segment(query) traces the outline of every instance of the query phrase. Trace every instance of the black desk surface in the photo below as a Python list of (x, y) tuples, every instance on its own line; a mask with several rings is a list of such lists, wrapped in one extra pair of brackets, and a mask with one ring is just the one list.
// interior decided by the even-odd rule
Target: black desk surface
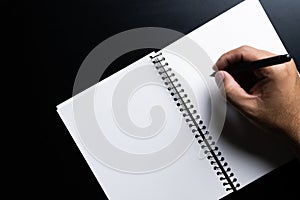
[[(227, 10), (242, 1), (238, 0), (110, 0), (50, 0), (48, 1), (34, 1), (26, 4), (26, 9), (31, 19), (26, 22), (26, 28), (29, 28), (30, 34), (24, 44), (31, 48), (33, 53), (25, 52), (25, 56), (29, 59), (34, 66), (35, 77), (33, 89), (40, 105), (41, 119), (37, 147), (39, 163), (36, 167), (36, 174), (41, 177), (37, 182), (39, 187), (34, 189), (34, 193), (41, 194), (41, 198), (50, 197), (84, 199), (98, 199), (104, 197), (104, 194), (88, 166), (56, 112), (56, 105), (71, 97), (74, 80), (78, 69), (83, 60), (92, 49), (102, 41), (111, 36), (122, 31), (134, 28), (147, 26), (164, 27), (187, 33)], [(292, 0), (260, 0), (288, 51), (294, 58), (300, 68), (300, 11), (300, 1)], [(243, 199), (265, 197), (263, 198), (283, 196), (291, 199), (296, 193), (296, 186), (290, 181), (298, 181), (297, 185), (299, 186), (299, 162), (293, 161), (283, 166), (271, 173), (249, 185), (233, 195), (230, 195), (224, 199)], [(118, 70), (139, 58), (144, 52), (130, 56), (118, 62)], [(115, 71), (110, 68), (106, 73), (106, 77)], [(45, 77), (47, 77), (47, 85), (45, 86)]]

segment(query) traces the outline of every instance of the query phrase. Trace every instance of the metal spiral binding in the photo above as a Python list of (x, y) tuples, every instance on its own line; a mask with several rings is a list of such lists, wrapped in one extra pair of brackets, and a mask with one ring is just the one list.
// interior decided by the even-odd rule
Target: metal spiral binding
[(172, 71), (172, 69), (168, 67), (168, 64), (165, 60), (161, 52), (150, 57), (161, 78), (169, 91), (175, 102), (180, 111), (183, 115), (188, 126), (192, 129), (192, 133), (194, 133), (196, 139), (201, 146), (206, 156), (216, 173), (223, 185), (226, 189), (226, 191), (237, 191), (236, 188), (240, 186), (231, 170), (221, 152), (214, 142), (212, 137), (204, 124), (203, 120), (200, 119), (200, 116), (194, 108), (194, 106), (188, 96), (185, 92), (175, 75)]

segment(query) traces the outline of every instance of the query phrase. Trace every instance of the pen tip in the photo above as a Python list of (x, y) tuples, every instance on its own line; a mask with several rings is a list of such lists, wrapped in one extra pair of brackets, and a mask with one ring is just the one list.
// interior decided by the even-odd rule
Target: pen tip
[(214, 72), (209, 76), (214, 77), (215, 77), (215, 76), (217, 72)]

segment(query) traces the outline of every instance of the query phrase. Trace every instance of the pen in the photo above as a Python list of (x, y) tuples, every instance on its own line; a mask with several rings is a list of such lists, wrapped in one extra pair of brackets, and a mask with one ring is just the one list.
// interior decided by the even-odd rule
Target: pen
[[(239, 63), (235, 65), (229, 66), (223, 70), (226, 71), (229, 73), (235, 73), (245, 71), (249, 71), (257, 69), (274, 65), (281, 64), (287, 62), (288, 62), (291, 60), (291, 56), (288, 54), (284, 54), (286, 55), (280, 55), (263, 59), (254, 61), (252, 62)], [(215, 72), (210, 75), (210, 76), (214, 77), (217, 72)]]

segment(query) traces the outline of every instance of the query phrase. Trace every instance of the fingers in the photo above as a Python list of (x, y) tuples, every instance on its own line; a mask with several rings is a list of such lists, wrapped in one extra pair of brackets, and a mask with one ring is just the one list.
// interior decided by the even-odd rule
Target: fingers
[(215, 70), (222, 70), (227, 67), (235, 63), (242, 62), (249, 62), (276, 55), (269, 52), (261, 50), (248, 46), (242, 46), (240, 47), (232, 50), (224, 54), (219, 58), (214, 67)]
[[(225, 93), (226, 93), (226, 97), (228, 101), (239, 109), (250, 113), (253, 106), (254, 101), (253, 101), (255, 97), (254, 96), (247, 93), (234, 79), (230, 74), (225, 71), (218, 71), (216, 74), (215, 78), (218, 85), (220, 87), (224, 87)], [(223, 82), (223, 86), (222, 85)]]

